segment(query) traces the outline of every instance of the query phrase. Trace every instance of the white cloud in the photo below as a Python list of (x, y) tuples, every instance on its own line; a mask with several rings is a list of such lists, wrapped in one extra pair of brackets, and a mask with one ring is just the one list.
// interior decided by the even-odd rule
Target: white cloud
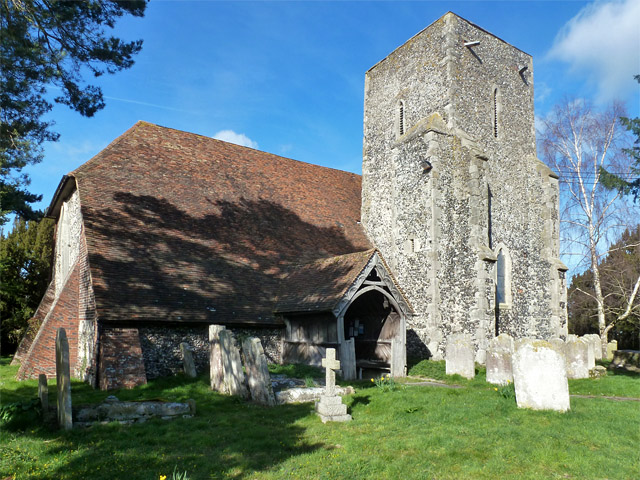
[(588, 79), (596, 84), (600, 101), (607, 101), (617, 98), (623, 98), (638, 86), (633, 76), (640, 73), (640, 0), (615, 0), (613, 1), (597, 1), (588, 5), (564, 26), (556, 38), (550, 52), (550, 57), (564, 61), (570, 64), (572, 70), (582, 74), (586, 74)]
[(242, 133), (237, 133), (232, 130), (222, 130), (213, 135), (214, 140), (215, 139), (221, 140), (239, 145), (256, 149), (258, 148), (258, 144)]

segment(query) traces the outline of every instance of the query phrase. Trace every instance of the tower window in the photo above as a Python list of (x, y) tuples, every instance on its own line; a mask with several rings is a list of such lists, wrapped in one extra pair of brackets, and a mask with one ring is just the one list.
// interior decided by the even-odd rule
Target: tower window
[(399, 136), (400, 136), (404, 135), (406, 131), (405, 120), (405, 106), (404, 101), (400, 100), (398, 104), (398, 132)]
[(493, 92), (493, 104), (494, 108), (493, 123), (493, 129), (494, 137), (497, 138), (498, 136), (498, 90), (496, 87)]
[(496, 303), (502, 306), (509, 306), (511, 303), (511, 259), (508, 249), (504, 246), (500, 246), (497, 251), (496, 272)]

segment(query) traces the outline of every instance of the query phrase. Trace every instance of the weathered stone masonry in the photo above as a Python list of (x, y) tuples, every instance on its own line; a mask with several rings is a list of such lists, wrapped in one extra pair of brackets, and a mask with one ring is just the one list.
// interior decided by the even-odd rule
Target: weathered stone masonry
[[(482, 362), (488, 341), (499, 333), (523, 336), (549, 337), (566, 333), (566, 303), (563, 280), (564, 267), (558, 259), (557, 177), (536, 159), (533, 102), (533, 69), (531, 57), (456, 15), (449, 13), (404, 44), (366, 73), (365, 96), (362, 216), (366, 231), (392, 268), (417, 313), (410, 326), (415, 334), (407, 336), (427, 346), (434, 358), (442, 358), (447, 337), (454, 331), (472, 334), (477, 351), (476, 360)], [(506, 287), (504, 302), (496, 302), (497, 256), (508, 268), (500, 283)], [(400, 115), (405, 125), (399, 129)]]

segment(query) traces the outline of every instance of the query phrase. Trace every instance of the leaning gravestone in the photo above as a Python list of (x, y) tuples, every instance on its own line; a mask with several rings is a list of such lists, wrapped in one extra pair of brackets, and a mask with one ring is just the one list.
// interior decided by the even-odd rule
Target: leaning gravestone
[(336, 394), (335, 381), (335, 370), (340, 369), (340, 361), (336, 360), (336, 352), (334, 348), (326, 348), (326, 357), (322, 361), (322, 365), (326, 370), (326, 382), (324, 395), (320, 396), (320, 401), (316, 403), (315, 408), (323, 423), (330, 421), (339, 422), (349, 421), (353, 418), (347, 412), (347, 406), (342, 403), (342, 398)]
[(451, 375), (458, 374), (466, 378), (471, 379), (475, 378), (475, 360), (473, 344), (470, 334), (455, 333), (450, 335), (446, 350), (446, 374)]
[(56, 336), (56, 368), (57, 390), (57, 413), (58, 423), (60, 427), (70, 431), (73, 425), (72, 420), (72, 406), (70, 376), (69, 353), (69, 347), (65, 329), (63, 328), (58, 328)]
[(578, 379), (589, 378), (589, 369), (588, 358), (590, 347), (588, 341), (579, 338), (569, 337), (565, 345), (566, 376), (570, 379)]
[(219, 333), (222, 356), (224, 381), (225, 385), (225, 389), (229, 394), (239, 396), (245, 399), (249, 399), (249, 392), (246, 386), (239, 349), (231, 332), (227, 330), (223, 330)]
[(187, 342), (180, 343), (180, 348), (183, 359), (183, 368), (185, 373), (188, 377), (195, 378), (197, 375), (195, 364), (193, 357), (193, 353), (191, 348)]
[(564, 360), (561, 354), (554, 349), (549, 342), (525, 338), (516, 340), (513, 358), (513, 366), (514, 382), (517, 404), (519, 408), (530, 408), (536, 410), (554, 410), (562, 412), (569, 410), (570, 406), (568, 384)]
[(223, 393), (227, 393), (225, 388), (222, 355), (219, 335), (222, 330), (225, 330), (225, 327), (220, 325), (209, 325), (209, 335), (210, 353), (209, 357), (210, 363), (210, 389)]
[(45, 374), (39, 374), (38, 392), (38, 396), (40, 400), (42, 410), (45, 415), (48, 410), (48, 387), (47, 378)]
[(242, 348), (245, 364), (249, 389), (252, 400), (260, 404), (270, 406), (276, 406), (276, 401), (267, 364), (267, 360), (260, 339), (256, 337), (247, 337), (242, 344)]
[(488, 383), (504, 385), (513, 381), (512, 358), (514, 343), (512, 337), (506, 334), (501, 334), (490, 341), (486, 357), (486, 379)]

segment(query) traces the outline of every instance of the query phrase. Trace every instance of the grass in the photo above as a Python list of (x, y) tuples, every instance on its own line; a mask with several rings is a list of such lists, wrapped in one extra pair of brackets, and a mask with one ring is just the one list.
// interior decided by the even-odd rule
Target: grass
[[(343, 424), (322, 424), (310, 404), (261, 407), (210, 392), (207, 377), (188, 379), (182, 376), (158, 380), (132, 390), (99, 393), (76, 381), (72, 385), (74, 404), (97, 402), (114, 393), (122, 400), (161, 398), (168, 400), (196, 399), (198, 412), (195, 418), (168, 421), (156, 420), (130, 426), (111, 424), (62, 432), (34, 423), (0, 430), (0, 478), (33, 479), (102, 479), (153, 480), (177, 470), (188, 472), (189, 479), (281, 479), (286, 478), (415, 479), (546, 479), (563, 478), (586, 479), (638, 479), (640, 432), (640, 402), (618, 402), (600, 398), (571, 398), (571, 411), (565, 414), (517, 409), (514, 400), (505, 398), (484, 382), (484, 370), (480, 369), (475, 380), (446, 377), (442, 362), (422, 362), (412, 367), (410, 373), (461, 385), (459, 389), (413, 386), (385, 393), (369, 381), (356, 384), (356, 394), (345, 397), (354, 421)], [(640, 376), (610, 375), (600, 380), (570, 381), (571, 393), (640, 397)], [(0, 362), (0, 403), (28, 400), (37, 394), (37, 381), (17, 382), (12, 379), (17, 370), (4, 359)], [(293, 371), (301, 378), (322, 376), (295, 366), (274, 368), (280, 372)]]

